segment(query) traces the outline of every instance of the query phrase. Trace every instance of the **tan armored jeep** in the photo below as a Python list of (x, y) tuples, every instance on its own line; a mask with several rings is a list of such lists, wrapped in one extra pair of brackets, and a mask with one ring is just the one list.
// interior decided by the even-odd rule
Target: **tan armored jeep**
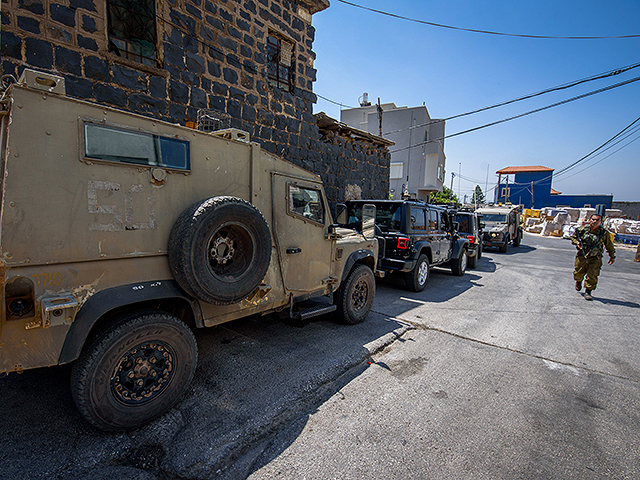
[(476, 210), (477, 214), (482, 215), (482, 220), (485, 225), (483, 233), (483, 247), (498, 247), (502, 253), (507, 253), (509, 242), (516, 248), (520, 245), (524, 234), (520, 221), (520, 217), (522, 210), (522, 205), (502, 204), (497, 205), (487, 205)]
[[(169, 409), (189, 384), (196, 368), (197, 350), (191, 328), (211, 326), (250, 315), (281, 311), (304, 318), (335, 310), (346, 323), (358, 323), (368, 315), (375, 296), (374, 274), (378, 247), (371, 224), (367, 235), (334, 226), (320, 177), (262, 150), (241, 131), (202, 132), (66, 97), (62, 78), (26, 70), (19, 83), (7, 88), (2, 98), (2, 169), (0, 255), (0, 373), (73, 362), (72, 393), (79, 410), (90, 423), (107, 431), (137, 428)], [(314, 296), (328, 300), (321, 306), (299, 311), (293, 306)]]

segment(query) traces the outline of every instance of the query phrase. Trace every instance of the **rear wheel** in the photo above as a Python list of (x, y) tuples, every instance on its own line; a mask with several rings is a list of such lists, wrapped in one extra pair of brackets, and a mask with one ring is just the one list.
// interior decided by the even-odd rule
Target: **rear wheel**
[(360, 264), (354, 267), (336, 293), (336, 298), (337, 312), (342, 321), (349, 324), (356, 324), (362, 322), (368, 315), (372, 307), (375, 296), (375, 278), (371, 269), (364, 265)]
[(416, 265), (412, 271), (405, 274), (404, 278), (406, 287), (411, 291), (418, 292), (424, 290), (429, 276), (430, 267), (428, 258), (425, 254), (421, 254), (418, 259)]
[(476, 251), (476, 254), (472, 257), (468, 258), (468, 267), (471, 268), (476, 268), (480, 252), (479, 247), (478, 248)]
[(452, 259), (451, 268), (453, 275), (460, 276), (464, 275), (467, 267), (468, 252), (466, 248), (461, 252), (459, 259)]
[(138, 428), (163, 414), (173, 406), (191, 382), (197, 364), (197, 349), (194, 334), (179, 318), (165, 312), (147, 311), (126, 315), (96, 336), (74, 364), (71, 378), (73, 398), (79, 410), (88, 422), (100, 429), (108, 431), (124, 431)]

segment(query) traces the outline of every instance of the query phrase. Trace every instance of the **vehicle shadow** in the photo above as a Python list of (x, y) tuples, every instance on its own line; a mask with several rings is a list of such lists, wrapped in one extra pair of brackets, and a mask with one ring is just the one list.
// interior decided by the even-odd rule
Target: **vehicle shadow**
[[(286, 438), (295, 439), (297, 427), (303, 428), (309, 415), (325, 401), (368, 368), (370, 354), (414, 327), (373, 311), (363, 323), (351, 326), (342, 324), (331, 314), (290, 325), (275, 316), (247, 318), (196, 332), (200, 360), (195, 376), (187, 392), (168, 413), (144, 428), (128, 433), (107, 433), (96, 430), (85, 422), (75, 408), (69, 387), (70, 367), (65, 366), (29, 371), (0, 378), (0, 416), (3, 420), (0, 436), (4, 454), (2, 478), (32, 479), (50, 477), (80, 480), (100, 478), (144, 478), (237, 479), (246, 478), (257, 462), (268, 461), (287, 444), (274, 447), (274, 438), (286, 430)], [(32, 448), (35, 438), (39, 448)]]
[(377, 300), (374, 309), (379, 309), (388, 315), (397, 316), (415, 307), (415, 302), (424, 303), (442, 303), (462, 294), (471, 288), (477, 286), (477, 282), (481, 279), (480, 272), (490, 272), (495, 271), (495, 264), (487, 259), (481, 258), (476, 269), (472, 270), (467, 270), (463, 276), (453, 276), (451, 271), (443, 268), (432, 268), (425, 289), (420, 292), (414, 292), (407, 289), (401, 276), (397, 275), (391, 275), (383, 279), (378, 279), (378, 285)]
[(507, 253), (500, 252), (499, 248), (494, 248), (488, 247), (485, 251), (483, 248), (483, 255), (487, 253), (508, 256), (527, 253), (533, 252), (537, 249), (535, 246), (531, 246), (522, 244), (517, 247), (509, 246)]

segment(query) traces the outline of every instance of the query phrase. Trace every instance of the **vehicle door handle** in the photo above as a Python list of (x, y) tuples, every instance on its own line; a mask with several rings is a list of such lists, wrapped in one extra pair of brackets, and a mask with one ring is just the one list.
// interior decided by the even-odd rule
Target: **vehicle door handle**
[(296, 254), (302, 252), (302, 249), (298, 247), (293, 247), (295, 248), (287, 248), (286, 251), (287, 254)]

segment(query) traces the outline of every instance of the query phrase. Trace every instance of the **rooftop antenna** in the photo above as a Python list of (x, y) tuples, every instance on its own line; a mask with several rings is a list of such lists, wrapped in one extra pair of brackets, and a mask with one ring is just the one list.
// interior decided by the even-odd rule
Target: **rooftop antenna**
[(360, 105), (362, 107), (371, 106), (371, 102), (369, 100), (369, 94), (366, 92), (364, 92), (361, 98), (362, 98), (362, 102), (361, 100)]

